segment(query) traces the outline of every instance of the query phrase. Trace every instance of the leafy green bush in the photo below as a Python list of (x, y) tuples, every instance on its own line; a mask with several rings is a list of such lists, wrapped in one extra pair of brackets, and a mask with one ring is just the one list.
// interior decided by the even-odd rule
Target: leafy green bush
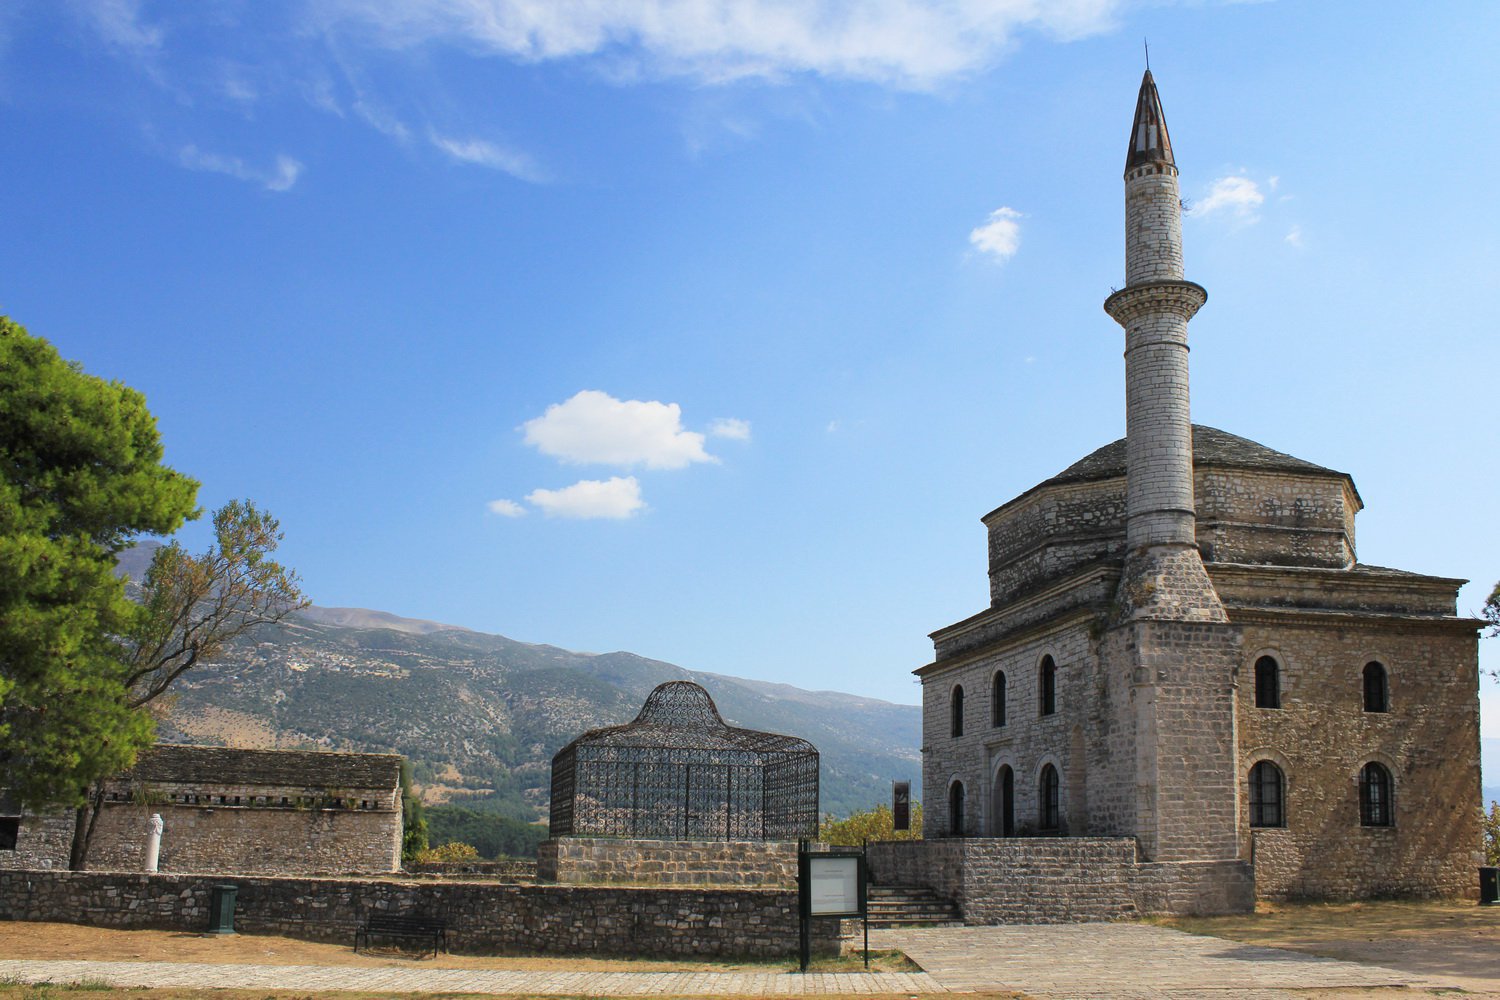
[(547, 838), (547, 827), (541, 824), (529, 823), (495, 812), (450, 805), (430, 806), (426, 811), (431, 838), (438, 842), (455, 841), (473, 845), (481, 856), (487, 858), (534, 858), (538, 844)]
[(922, 808), (919, 802), (912, 802), (910, 830), (897, 832), (894, 828), (894, 818), (890, 807), (883, 804), (871, 810), (855, 812), (840, 821), (829, 813), (821, 820), (818, 839), (824, 842), (846, 845), (857, 845), (865, 841), (892, 840), (916, 840), (922, 837)]

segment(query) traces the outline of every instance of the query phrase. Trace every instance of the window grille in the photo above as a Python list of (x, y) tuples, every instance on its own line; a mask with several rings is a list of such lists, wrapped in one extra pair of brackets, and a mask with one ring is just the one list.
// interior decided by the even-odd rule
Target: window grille
[(1393, 825), (1392, 779), (1389, 771), (1378, 762), (1369, 762), (1361, 769), (1359, 782), (1361, 826), (1386, 827)]
[(1058, 772), (1052, 764), (1046, 764), (1041, 771), (1039, 791), (1040, 808), (1039, 823), (1041, 829), (1047, 831), (1057, 831), (1060, 827), (1060, 782)]
[(1284, 780), (1281, 770), (1271, 761), (1260, 761), (1252, 767), (1249, 777), (1250, 795), (1250, 826), (1255, 827), (1285, 827), (1284, 800)]

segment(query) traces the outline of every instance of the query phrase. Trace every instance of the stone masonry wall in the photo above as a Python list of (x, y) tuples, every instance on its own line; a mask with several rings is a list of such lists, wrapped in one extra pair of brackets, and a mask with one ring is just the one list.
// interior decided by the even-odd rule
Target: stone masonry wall
[(885, 842), (868, 845), (872, 879), (880, 885), (921, 885), (956, 901), (968, 924), (1045, 923), (1105, 921), (1155, 913), (1180, 915), (1249, 912), (1254, 902), (1254, 879), (1249, 865), (1239, 861), (1204, 863), (1137, 863), (1134, 842), (1127, 838), (976, 838), (933, 841)]
[[(304, 809), (276, 806), (211, 806), (109, 802), (100, 814), (90, 851), (89, 869), (103, 871), (141, 871), (150, 815), (160, 813), (165, 821), (158, 867), (163, 872), (294, 874), (332, 873), (343, 874), (391, 872), (399, 868), (401, 823), (399, 812), (370, 809)], [(23, 817), (16, 852), (0, 852), (0, 868), (67, 868), (74, 822), (69, 814)]]
[(797, 872), (797, 846), (796, 842), (619, 840), (600, 838), (567, 837), (546, 841), (539, 847), (537, 875), (540, 880), (574, 884), (622, 883), (672, 885), (731, 885), (742, 886), (795, 885)]
[[(1250, 769), (1260, 760), (1271, 760), (1284, 774), (1285, 827), (1253, 829), (1253, 856), (1262, 897), (1347, 899), (1389, 895), (1475, 898), (1480, 861), (1477, 668), (1473, 627), (1371, 622), (1336, 628), (1264, 612), (1246, 626), (1238, 696), (1240, 784), (1245, 787)], [(1361, 768), (1371, 760), (1384, 764), (1393, 778), (1394, 824), (1385, 828), (1361, 826), (1358, 779)], [(1252, 665), (1265, 654), (1280, 663), (1281, 708), (1256, 708)], [(1372, 660), (1383, 664), (1388, 674), (1388, 712), (1364, 712), (1363, 667)], [(1242, 820), (1249, 828), (1248, 791), (1241, 795)]]
[[(923, 676), (923, 786), (926, 796), (923, 824), (935, 838), (958, 831), (949, 830), (948, 797), (952, 782), (963, 781), (966, 801), (964, 835), (994, 835), (1000, 831), (995, 779), (1002, 767), (1011, 767), (1014, 777), (1013, 818), (1017, 832), (1040, 828), (1039, 778), (1044, 764), (1056, 767), (1061, 783), (1059, 807), (1066, 833), (1079, 834), (1090, 829), (1087, 767), (1081, 725), (1091, 709), (1094, 660), (1087, 624), (1077, 623), (1040, 634), (951, 669)], [(1040, 663), (1049, 654), (1056, 665), (1056, 712), (1042, 716), (1039, 689)], [(996, 674), (1004, 672), (1006, 680), (1005, 725), (993, 725), (992, 700)], [(952, 736), (950, 708), (956, 686), (964, 688), (963, 736)]]
[[(777, 889), (703, 889), (522, 886), (491, 883), (429, 882), (239, 877), (235, 923), (241, 932), (352, 944), (356, 929), (370, 913), (385, 912), (447, 917), (452, 951), (486, 954), (524, 952), (642, 956), (787, 958), (796, 953), (798, 924), (796, 891)], [(153, 928), (200, 932), (208, 927), (211, 886), (225, 882), (222, 877), (112, 873), (0, 871), (0, 919), (69, 922), (116, 928)], [(814, 948), (822, 952), (837, 950), (837, 921), (814, 921)]]

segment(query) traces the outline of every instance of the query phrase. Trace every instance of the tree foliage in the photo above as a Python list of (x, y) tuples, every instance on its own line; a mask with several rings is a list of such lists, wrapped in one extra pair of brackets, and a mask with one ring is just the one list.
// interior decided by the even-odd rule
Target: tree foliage
[(538, 846), (548, 835), (546, 825), (526, 822), (492, 812), (447, 805), (434, 805), (427, 812), (432, 838), (440, 842), (456, 841), (473, 845), (481, 856), (488, 859), (508, 858), (534, 858)]
[(916, 840), (922, 837), (922, 809), (919, 802), (911, 802), (910, 830), (897, 832), (894, 828), (894, 817), (890, 806), (883, 804), (871, 810), (855, 812), (840, 821), (832, 815), (825, 815), (819, 827), (819, 841), (843, 845), (858, 845), (865, 841), (898, 840)]
[(163, 451), (155, 422), (138, 391), (91, 376), (10, 320), (0, 316), (0, 781), (27, 807), (78, 805), (91, 781), (129, 766), (153, 735), (152, 721), (121, 696), (132, 673), (120, 642), (136, 628), (140, 610), (126, 598), (124, 583), (115, 573), (115, 557), (139, 534), (169, 534), (194, 514), (197, 483), (162, 464)]
[(1500, 803), (1492, 801), (1487, 812), (1481, 808), (1481, 823), (1486, 866), (1500, 866)]
[(1500, 635), (1500, 582), (1497, 583), (1490, 593), (1482, 612), (1484, 618), (1490, 622), (1489, 633), (1492, 636)]
[(421, 801), (414, 789), (409, 761), (402, 759), (399, 775), (402, 806), (403, 832), (401, 853), (403, 864), (418, 860), (429, 848), (429, 829)]

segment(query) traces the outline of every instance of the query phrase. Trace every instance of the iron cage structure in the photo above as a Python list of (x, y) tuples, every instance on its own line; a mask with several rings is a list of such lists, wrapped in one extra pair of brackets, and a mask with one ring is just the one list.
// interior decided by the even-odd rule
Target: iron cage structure
[(732, 727), (724, 722), (708, 692), (696, 683), (672, 680), (653, 689), (633, 723), (586, 731), (553, 757), (549, 833), (554, 838), (566, 836), (677, 840), (794, 840), (817, 835), (819, 791), (819, 753), (811, 743), (800, 738)]

